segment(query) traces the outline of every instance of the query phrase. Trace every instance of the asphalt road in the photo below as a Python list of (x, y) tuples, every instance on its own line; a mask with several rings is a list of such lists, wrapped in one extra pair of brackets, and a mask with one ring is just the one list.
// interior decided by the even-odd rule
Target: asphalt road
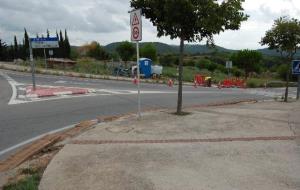
[[(122, 114), (137, 111), (137, 94), (132, 94), (122, 95), (116, 94), (112, 94), (105, 96), (84, 96), (43, 101), (23, 103), (25, 104), (7, 105), (12, 95), (12, 89), (8, 82), (4, 77), (0, 75), (0, 153), (15, 145), (42, 134), (74, 124), (84, 120), (95, 119), (97, 116)], [(232, 100), (253, 98), (257, 99), (268, 98), (258, 94), (250, 93), (246, 90), (242, 89), (234, 89), (200, 88), (196, 88), (189, 86), (184, 86), (183, 102), (184, 106), (197, 105), (220, 102)], [(69, 77), (42, 75), (37, 75), (36, 80), (38, 85), (52, 85), (81, 87), (98, 89), (119, 90), (136, 90), (136, 86), (129, 82), (102, 80), (85, 79)], [(141, 84), (142, 90), (158, 91), (163, 93), (146, 94), (142, 94), (142, 109), (155, 108), (174, 108), (175, 111), (177, 96), (177, 87), (170, 88), (165, 85), (153, 84)], [(0, 71), (13, 79), (17, 82), (31, 84), (31, 75), (27, 73), (23, 73), (0, 70)], [(0, 155), (0, 160), (12, 153), (11, 152)]]

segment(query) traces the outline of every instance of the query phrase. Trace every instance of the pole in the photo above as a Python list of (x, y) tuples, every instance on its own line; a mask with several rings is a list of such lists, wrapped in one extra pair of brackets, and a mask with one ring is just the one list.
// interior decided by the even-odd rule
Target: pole
[(31, 40), (29, 40), (29, 42), (30, 48), (29, 46), (30, 52), (30, 59), (31, 65), (32, 79), (33, 89), (35, 92), (36, 88), (35, 75), (35, 67), (33, 57), (33, 53), (32, 49)]
[(137, 40), (136, 44), (137, 54), (137, 78), (138, 82), (137, 80), (138, 86), (138, 119), (141, 119), (141, 104), (140, 89), (140, 70), (139, 55), (139, 43)]
[(300, 92), (300, 75), (298, 75), (297, 78), (298, 78), (298, 82), (297, 95), (297, 100), (299, 100)]
[(44, 47), (44, 51), (45, 65), (46, 70), (47, 68), (47, 62), (46, 51)]

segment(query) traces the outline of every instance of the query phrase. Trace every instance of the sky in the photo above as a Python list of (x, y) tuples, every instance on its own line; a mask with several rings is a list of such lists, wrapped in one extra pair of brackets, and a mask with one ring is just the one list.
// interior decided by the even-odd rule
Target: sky
[[(0, 38), (9, 44), (13, 42), (13, 37), (15, 34), (21, 43), (24, 33), (24, 28), (26, 28), (31, 37), (35, 37), (37, 33), (44, 36), (48, 28), (51, 35), (54, 36), (56, 31), (67, 29), (69, 38), (72, 45), (82, 45), (93, 41), (97, 41), (102, 45), (106, 45), (113, 42), (130, 40), (130, 31), (129, 20), (130, 0), (0, 0)], [(282, 16), (287, 16), (300, 19), (300, 0), (247, 0), (242, 4), (245, 11), (250, 17), (247, 21), (242, 23), (240, 30), (236, 31), (226, 31), (214, 37), (217, 45), (230, 49), (255, 49), (262, 48), (259, 43), (260, 39), (264, 36), (265, 32), (272, 27), (274, 20)], [(143, 18), (143, 42), (160, 42), (177, 45), (179, 44), (179, 40), (172, 40), (168, 37), (156, 38), (156, 28), (147, 20)]]

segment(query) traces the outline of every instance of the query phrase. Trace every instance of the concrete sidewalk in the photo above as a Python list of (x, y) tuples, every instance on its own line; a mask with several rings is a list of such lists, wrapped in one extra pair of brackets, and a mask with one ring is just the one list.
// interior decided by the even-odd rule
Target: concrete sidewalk
[(54, 190), (59, 189), (74, 190), (78, 189), (125, 190), (141, 189), (146, 190), (181, 190), (218, 189), (222, 190), (243, 189), (268, 189), (273, 190), (300, 189), (300, 143), (298, 137), (300, 133), (300, 103), (289, 103), (269, 102), (267, 103), (244, 104), (216, 107), (193, 108), (189, 110), (192, 114), (179, 117), (164, 111), (146, 113), (141, 121), (137, 121), (133, 116), (125, 117), (113, 122), (100, 124), (93, 129), (79, 136), (63, 148), (52, 161), (44, 173), (40, 186), (40, 190)]

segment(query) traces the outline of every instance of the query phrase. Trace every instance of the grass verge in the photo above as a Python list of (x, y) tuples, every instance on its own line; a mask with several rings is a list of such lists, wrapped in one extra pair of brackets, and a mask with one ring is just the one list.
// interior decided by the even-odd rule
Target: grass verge
[(38, 190), (39, 183), (41, 179), (42, 175), (43, 169), (40, 168), (36, 169), (30, 168), (25, 169), (21, 170), (20, 174), (20, 178), (22, 179), (16, 180), (16, 181), (6, 185), (3, 188), (3, 190)]

